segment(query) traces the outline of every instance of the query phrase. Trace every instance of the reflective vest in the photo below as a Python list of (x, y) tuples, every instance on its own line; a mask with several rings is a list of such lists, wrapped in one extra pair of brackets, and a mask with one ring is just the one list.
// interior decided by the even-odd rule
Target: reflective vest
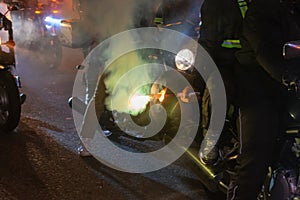
[[(239, 40), (235, 39), (225, 39), (222, 44), (221, 46), (225, 48), (240, 48), (242, 47)], [(239, 6), (240, 12), (242, 16), (242, 18), (244, 18), (247, 10), (248, 8), (247, 2), (244, 0), (237, 0), (237, 2)]]
[(163, 24), (163, 18), (161, 17), (155, 17), (154, 19), (154, 23), (157, 24)]

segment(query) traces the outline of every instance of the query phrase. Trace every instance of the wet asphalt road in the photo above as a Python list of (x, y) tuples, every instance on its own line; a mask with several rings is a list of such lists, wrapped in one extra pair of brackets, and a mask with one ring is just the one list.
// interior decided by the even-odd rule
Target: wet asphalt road
[[(224, 196), (217, 195), (209, 198), (204, 189), (197, 175), (190, 170), (188, 160), (183, 157), (171, 165), (158, 171), (144, 174), (133, 174), (117, 171), (106, 166), (93, 158), (82, 158), (78, 156), (76, 150), (80, 143), (78, 136), (76, 132), (71, 111), (67, 104), (67, 100), (71, 96), (73, 83), (76, 73), (74, 66), (80, 63), (83, 58), (80, 50), (64, 48), (63, 53), (63, 63), (56, 69), (50, 69), (43, 64), (41, 55), (18, 48), (17, 51), (18, 73), (21, 77), (23, 85), (22, 91), (26, 93), (28, 98), (22, 108), (22, 117), (19, 125), (15, 132), (0, 135), (0, 199), (7, 199), (28, 200), (35, 199), (48, 200), (52, 199), (59, 200), (93, 199), (106, 200), (145, 200), (149, 199), (164, 200), (212, 200), (224, 199)], [(123, 144), (145, 146), (149, 145), (142, 142), (128, 141), (124, 139)]]

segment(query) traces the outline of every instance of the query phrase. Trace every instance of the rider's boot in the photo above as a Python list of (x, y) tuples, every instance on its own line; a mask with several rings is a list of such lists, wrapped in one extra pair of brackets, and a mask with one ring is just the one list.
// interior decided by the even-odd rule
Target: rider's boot
[(208, 151), (209, 150), (204, 148), (204, 150), (199, 152), (199, 158), (200, 160), (203, 164), (212, 166), (216, 164), (218, 160), (219, 156), (219, 151), (217, 146), (215, 146), (207, 153), (203, 153)]

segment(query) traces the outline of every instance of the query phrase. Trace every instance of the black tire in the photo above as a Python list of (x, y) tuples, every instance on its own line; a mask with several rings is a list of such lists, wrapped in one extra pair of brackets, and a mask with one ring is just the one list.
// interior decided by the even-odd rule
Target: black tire
[(62, 59), (62, 47), (61, 43), (58, 38), (59, 37), (53, 36), (47, 36), (45, 39), (44, 43), (44, 47), (43, 47), (45, 52), (44, 52), (46, 57), (45, 58), (46, 64), (51, 68), (56, 68), (60, 66)]
[(3, 132), (10, 132), (14, 130), (18, 125), (20, 120), (21, 108), (20, 96), (18, 87), (14, 78), (9, 71), (0, 71), (0, 131)]

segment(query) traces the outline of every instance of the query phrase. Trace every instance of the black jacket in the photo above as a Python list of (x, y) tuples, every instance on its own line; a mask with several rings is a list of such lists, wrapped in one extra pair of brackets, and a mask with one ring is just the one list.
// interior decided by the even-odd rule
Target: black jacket
[(227, 60), (232, 61), (230, 60), (235, 59), (234, 54), (237, 49), (230, 49), (221, 47), (224, 40), (229, 39), (239, 39), (241, 34), (243, 18), (239, 8), (237, 0), (205, 0), (202, 5), (201, 10), (201, 18), (200, 35), (199, 42), (208, 52), (219, 67), (222, 65), (226, 65)]
[(249, 68), (262, 67), (265, 72), (274, 79), (280, 82), (282, 81), (282, 76), (286, 73), (298, 73), (300, 66), (300, 59), (298, 58), (290, 60), (285, 60), (283, 57), (283, 51), (282, 51), (284, 43), (294, 40), (300, 40), (300, 6), (296, 4), (292, 4), (287, 0), (263, 0), (255, 0), (250, 5), (244, 20), (242, 43), (243, 48), (237, 55), (238, 60), (245, 66), (249, 66)]

